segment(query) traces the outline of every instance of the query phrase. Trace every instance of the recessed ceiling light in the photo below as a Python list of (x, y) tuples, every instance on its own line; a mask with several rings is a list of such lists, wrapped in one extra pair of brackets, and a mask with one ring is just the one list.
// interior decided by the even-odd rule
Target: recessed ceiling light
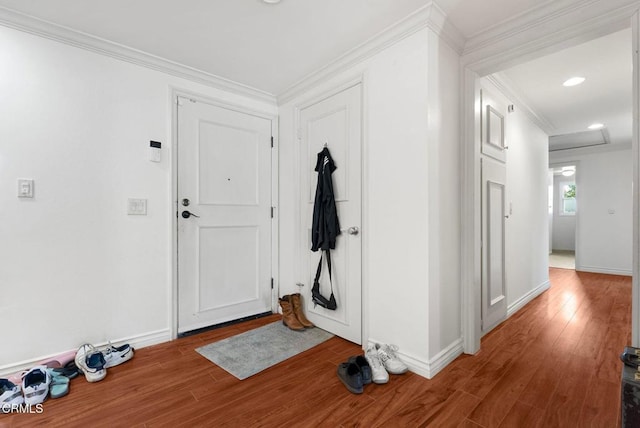
[(600, 129), (604, 127), (604, 124), (600, 123), (594, 123), (588, 127), (589, 128), (587, 129), (594, 130)]
[(563, 86), (568, 87), (579, 85), (585, 81), (585, 78), (583, 77), (572, 77), (564, 82), (563, 85)]
[(276, 4), (280, 2), (282, 0), (261, 0), (265, 3), (270, 4)]

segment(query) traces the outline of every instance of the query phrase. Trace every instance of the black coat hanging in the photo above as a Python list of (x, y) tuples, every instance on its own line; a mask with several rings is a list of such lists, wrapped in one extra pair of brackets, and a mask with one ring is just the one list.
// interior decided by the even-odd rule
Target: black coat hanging
[(325, 251), (327, 261), (331, 291), (329, 300), (321, 294), (319, 281), (321, 272), (323, 258), (321, 254), (312, 289), (312, 299), (314, 303), (327, 309), (334, 310), (338, 307), (333, 293), (330, 250), (335, 248), (337, 236), (341, 233), (338, 219), (332, 180), (332, 173), (337, 168), (326, 146), (317, 156), (317, 161), (315, 170), (318, 174), (318, 178), (314, 205), (312, 229), (312, 251)]
[(327, 147), (324, 147), (322, 151), (317, 154), (317, 160), (315, 171), (318, 172), (318, 177), (313, 214), (312, 231), (312, 251), (335, 249), (336, 237), (341, 233), (338, 219), (332, 180), (332, 174), (336, 167)]

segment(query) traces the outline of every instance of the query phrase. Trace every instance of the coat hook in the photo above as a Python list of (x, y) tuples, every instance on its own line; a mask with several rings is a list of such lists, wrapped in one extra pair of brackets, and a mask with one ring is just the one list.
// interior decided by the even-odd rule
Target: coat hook
[(328, 140), (325, 140), (325, 142), (323, 146), (325, 148), (329, 147), (328, 146)]

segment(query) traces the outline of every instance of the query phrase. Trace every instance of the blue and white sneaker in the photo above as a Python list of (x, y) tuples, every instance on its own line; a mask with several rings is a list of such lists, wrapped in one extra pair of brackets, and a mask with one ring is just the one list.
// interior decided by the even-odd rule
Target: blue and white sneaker
[(3, 378), (0, 381), (0, 413), (6, 413), (10, 412), (13, 407), (24, 403), (24, 398), (20, 387), (7, 379)]
[(102, 353), (106, 362), (105, 368), (109, 368), (123, 363), (131, 359), (134, 355), (134, 348), (127, 344), (117, 347), (109, 344), (108, 348), (102, 351)]
[(26, 404), (33, 405), (43, 403), (48, 395), (51, 382), (51, 375), (47, 369), (47, 367), (43, 365), (32, 367), (24, 376), (22, 382), (22, 388), (24, 396), (24, 401)]

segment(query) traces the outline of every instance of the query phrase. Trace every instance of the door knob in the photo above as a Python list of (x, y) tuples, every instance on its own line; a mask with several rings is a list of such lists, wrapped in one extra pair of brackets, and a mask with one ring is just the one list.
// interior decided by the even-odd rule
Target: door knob
[(181, 215), (183, 218), (187, 219), (191, 216), (198, 218), (201, 217), (197, 215), (189, 212), (189, 211), (186, 210), (182, 212)]
[(348, 230), (347, 230), (350, 235), (358, 235), (359, 231), (359, 228), (354, 226), (355, 227), (349, 227)]

